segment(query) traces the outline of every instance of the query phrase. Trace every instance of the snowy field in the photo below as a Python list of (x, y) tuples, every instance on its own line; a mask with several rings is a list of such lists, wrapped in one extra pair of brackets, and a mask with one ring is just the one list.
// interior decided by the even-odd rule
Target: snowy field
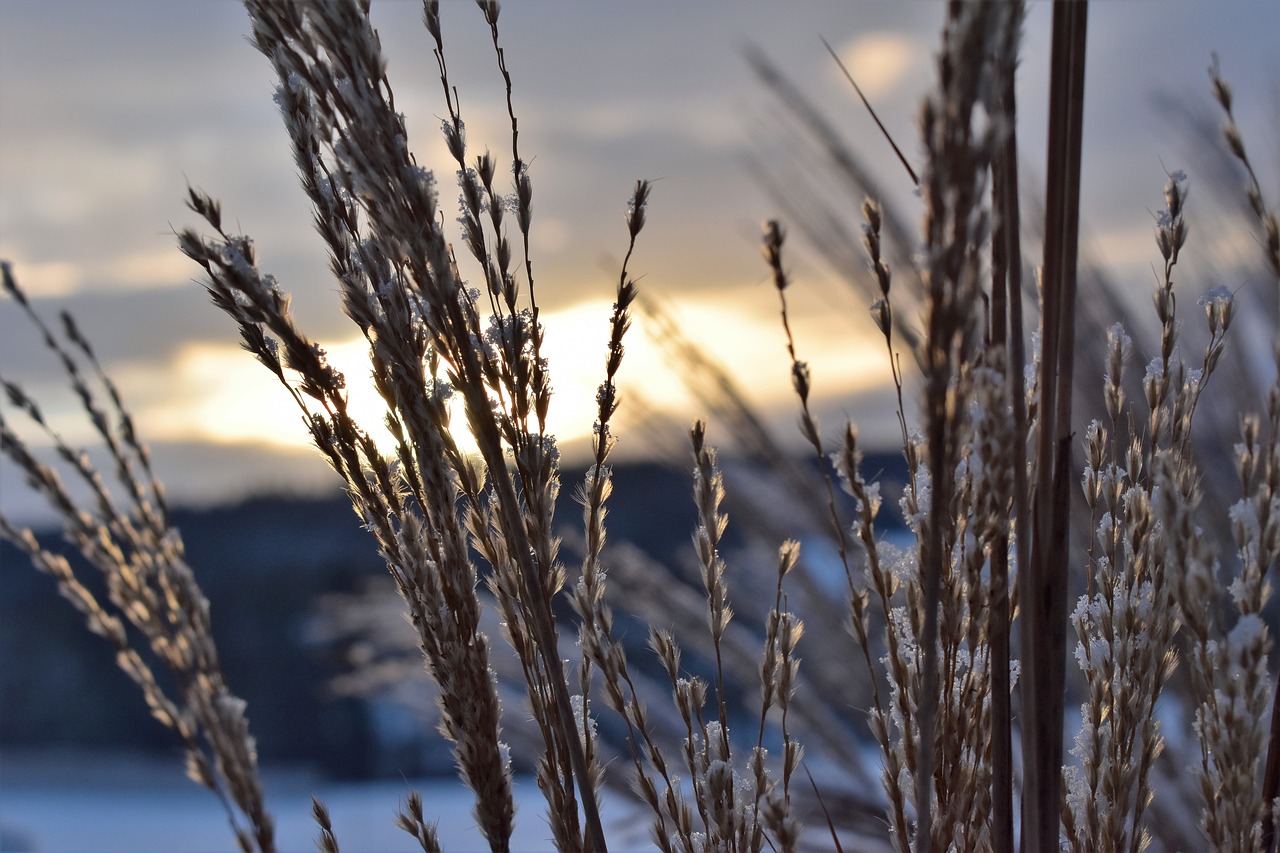
[[(135, 757), (68, 753), (25, 754), (0, 752), (0, 851), (34, 851), (53, 853), (211, 853), (236, 849), (216, 797), (182, 777), (181, 763)], [(304, 773), (268, 769), (264, 773), (267, 803), (277, 822), (277, 842), (282, 853), (307, 853), (316, 849), (310, 797), (315, 793), (329, 806), (337, 838), (344, 853), (375, 853), (419, 850), (414, 839), (393, 825), (395, 812), (411, 788), (421, 791), (427, 818), (437, 820), (442, 847), (447, 851), (487, 850), (471, 818), (471, 794), (458, 783), (439, 779), (336, 784)], [(513, 851), (553, 851), (544, 815), (545, 805), (532, 779), (517, 780), (518, 809)], [(632, 806), (613, 794), (605, 802), (605, 821), (613, 850), (650, 850), (645, 822), (636, 820)]]

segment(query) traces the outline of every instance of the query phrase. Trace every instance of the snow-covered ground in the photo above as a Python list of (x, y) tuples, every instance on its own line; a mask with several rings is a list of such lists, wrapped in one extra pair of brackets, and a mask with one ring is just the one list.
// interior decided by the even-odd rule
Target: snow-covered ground
[[(0, 752), (0, 851), (39, 851), (45, 853), (206, 853), (236, 850), (222, 811), (214, 795), (183, 778), (180, 763), (135, 757), (73, 753), (14, 753)], [(311, 817), (311, 795), (317, 795), (329, 806), (336, 836), (344, 853), (388, 853), (418, 850), (415, 840), (393, 825), (395, 812), (412, 788), (422, 792), (426, 816), (437, 821), (441, 844), (446, 851), (485, 850), (486, 846), (471, 818), (472, 796), (459, 782), (439, 779), (345, 783), (327, 781), (304, 772), (269, 769), (264, 772), (267, 801), (277, 823), (277, 839), (281, 853), (315, 851), (316, 829)], [(518, 809), (513, 851), (553, 851), (545, 818), (545, 804), (531, 778), (517, 780)], [(615, 794), (605, 800), (605, 818), (612, 850), (650, 850), (645, 822), (636, 819), (633, 807)]]

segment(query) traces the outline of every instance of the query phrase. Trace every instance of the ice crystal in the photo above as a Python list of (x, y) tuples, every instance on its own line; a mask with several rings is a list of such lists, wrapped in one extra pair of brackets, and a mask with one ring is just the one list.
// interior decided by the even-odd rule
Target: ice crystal
[(1200, 307), (1207, 308), (1217, 305), (1230, 303), (1233, 299), (1233, 295), (1229, 289), (1224, 286), (1220, 285), (1208, 290), (1199, 297), (1196, 304)]
[(869, 514), (874, 518), (878, 515), (882, 502), (880, 491), (881, 484), (877, 481), (864, 486), (867, 503), (865, 507), (861, 499), (855, 499), (855, 513), (862, 514), (864, 510), (869, 510)]

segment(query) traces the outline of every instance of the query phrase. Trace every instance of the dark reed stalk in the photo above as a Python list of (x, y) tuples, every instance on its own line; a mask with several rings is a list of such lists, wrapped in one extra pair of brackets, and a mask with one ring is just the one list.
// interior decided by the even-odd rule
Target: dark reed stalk
[(1024, 763), (1023, 844), (1027, 853), (1047, 853), (1059, 846), (1063, 728), (1069, 517), (1072, 479), (1070, 429), (1082, 123), (1087, 3), (1058, 0), (1054, 6), (1051, 58), (1049, 148), (1043, 283), (1043, 319), (1035, 525), (1032, 559), (1024, 588), (1023, 663)]
[[(1019, 525), (1015, 541), (1018, 566), (1026, 566), (1029, 537), (1021, 526), (1027, 517), (1026, 414), (1023, 386), (1024, 338), (1022, 311), (1020, 216), (1018, 193), (1016, 112), (1016, 51), (1009, 48), (1007, 42), (1018, 37), (1025, 11), (1024, 3), (1018, 2), (1011, 9), (1005, 32), (1006, 45), (1002, 50), (1000, 113), (1008, 125), (992, 170), (994, 222), (992, 261), (991, 342), (1006, 352), (1006, 379), (1013, 418), (1013, 436), (1018, 444), (1013, 450), (1013, 514)], [(1010, 674), (1010, 637), (1013, 614), (1008, 571), (1009, 538), (1007, 533), (998, 536), (991, 552), (991, 614), (990, 619), (992, 755), (992, 842), (993, 850), (1010, 853), (1014, 850), (1012, 722)]]

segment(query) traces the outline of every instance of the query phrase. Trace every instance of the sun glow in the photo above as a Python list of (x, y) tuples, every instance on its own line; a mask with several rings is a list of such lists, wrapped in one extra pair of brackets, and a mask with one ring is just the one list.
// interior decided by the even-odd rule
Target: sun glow
[[(118, 378), (135, 406), (146, 435), (157, 441), (206, 441), (223, 444), (259, 444), (294, 450), (311, 445), (300, 411), (269, 372), (237, 346), (191, 343), (167, 364), (133, 364), (120, 370)], [(554, 387), (547, 428), (563, 448), (587, 444), (597, 415), (596, 393), (604, 373), (610, 302), (594, 300), (542, 314), (545, 327), (544, 350)], [(708, 300), (681, 303), (671, 313), (708, 354), (731, 370), (752, 401), (763, 406), (787, 405), (791, 390), (782, 333), (775, 317), (744, 307)], [(645, 406), (657, 413), (682, 420), (706, 414), (670, 366), (641, 316), (625, 340), (626, 353), (619, 377), (625, 411), (628, 397), (643, 397)], [(880, 383), (883, 355), (874, 344), (850, 335), (844, 321), (827, 318), (807, 323), (801, 354), (813, 364), (818, 387), (834, 394)], [(349, 407), (357, 421), (387, 453), (394, 449), (385, 427), (386, 406), (371, 385), (366, 341), (356, 336), (347, 340), (321, 342), (331, 363), (346, 376)], [(477, 452), (460, 411), (454, 411), (455, 438), (466, 452)]]
[[(173, 361), (166, 364), (130, 364), (117, 371), (121, 386), (127, 389), (148, 389), (128, 396), (141, 403), (137, 413), (149, 436), (155, 440), (198, 440), (225, 444), (252, 443), (291, 449), (310, 446), (310, 438), (299, 410), (274, 377), (241, 348), (230, 344), (191, 343), (184, 346)], [(595, 419), (595, 392), (603, 376), (610, 304), (594, 302), (543, 315), (546, 331), (544, 355), (549, 361), (555, 391), (546, 429), (563, 443), (588, 439)], [(320, 342), (331, 364), (346, 377), (349, 408), (358, 424), (370, 433), (384, 452), (393, 450), (393, 440), (383, 425), (388, 409), (371, 384), (367, 342), (358, 336), (343, 340)], [(454, 412), (455, 438), (467, 453), (477, 451), (460, 412)]]
[(928, 52), (922, 51), (906, 35), (885, 31), (862, 35), (844, 45), (839, 52), (842, 61), (866, 96), (873, 99), (888, 95), (906, 79), (914, 64), (922, 58), (929, 56)]

